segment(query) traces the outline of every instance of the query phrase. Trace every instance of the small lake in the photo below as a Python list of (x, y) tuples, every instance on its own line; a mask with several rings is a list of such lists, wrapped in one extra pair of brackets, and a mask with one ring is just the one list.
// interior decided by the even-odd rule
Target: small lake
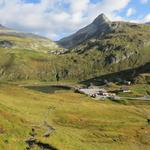
[(71, 91), (71, 88), (69, 87), (61, 86), (57, 85), (59, 86), (55, 85), (41, 85), (37, 86), (33, 85), (35, 86), (25, 86), (25, 88), (26, 88), (37, 91), (45, 93), (51, 93), (49, 94), (62, 92), (67, 92)]

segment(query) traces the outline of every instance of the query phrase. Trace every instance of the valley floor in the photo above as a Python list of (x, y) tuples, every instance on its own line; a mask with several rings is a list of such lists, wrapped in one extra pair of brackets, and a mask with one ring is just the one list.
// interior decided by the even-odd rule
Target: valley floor
[[(147, 120), (150, 113), (150, 101), (144, 101), (140, 102), (132, 101), (125, 104), (121, 103), (117, 103), (109, 100), (103, 101), (95, 101), (88, 97), (84, 95), (78, 94), (71, 91), (59, 91), (52, 94), (44, 93), (30, 89), (25, 88), (14, 85), (9, 85), (1, 84), (0, 87), (0, 150), (25, 150), (28, 146), (25, 142), (31, 135), (31, 130), (34, 129), (36, 139), (43, 144), (47, 144), (59, 150), (144, 150), (149, 150), (150, 144), (150, 127)], [(44, 122), (46, 122), (55, 129), (55, 130), (50, 137), (43, 137), (43, 135), (47, 130)], [(36, 147), (33, 149), (37, 150), (40, 148)]]

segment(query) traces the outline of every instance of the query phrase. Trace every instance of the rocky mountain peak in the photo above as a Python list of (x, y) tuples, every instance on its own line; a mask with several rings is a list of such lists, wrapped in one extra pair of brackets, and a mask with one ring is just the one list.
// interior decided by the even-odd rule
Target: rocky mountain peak
[(105, 14), (104, 15), (103, 13), (99, 15), (93, 22), (93, 24), (98, 25), (100, 25), (104, 23), (111, 23), (111, 21), (107, 18)]
[(92, 23), (81, 29), (79, 31), (72, 35), (62, 39), (56, 43), (58, 43), (58, 44), (65, 48), (72, 48), (92, 38), (101, 38), (103, 35), (108, 33), (111, 32), (112, 29), (111, 24), (112, 24), (110, 20), (103, 14), (100, 14)]

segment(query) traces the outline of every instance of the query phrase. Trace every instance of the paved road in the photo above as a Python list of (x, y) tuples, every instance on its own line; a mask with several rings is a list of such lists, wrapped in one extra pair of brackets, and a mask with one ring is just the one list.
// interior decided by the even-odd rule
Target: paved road
[(142, 97), (117, 97), (120, 99), (124, 99), (137, 100), (150, 100), (150, 96), (144, 96)]

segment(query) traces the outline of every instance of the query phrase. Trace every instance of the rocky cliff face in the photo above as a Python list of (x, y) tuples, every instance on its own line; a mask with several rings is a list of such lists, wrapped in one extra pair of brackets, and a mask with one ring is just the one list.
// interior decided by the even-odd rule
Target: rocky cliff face
[(113, 30), (115, 28), (112, 25), (111, 21), (103, 14), (100, 15), (89, 25), (83, 28), (74, 34), (68, 37), (64, 38), (59, 41), (58, 40), (58, 44), (64, 47), (65, 48), (72, 48), (78, 45), (87, 40), (95, 37), (96, 38), (101, 38), (104, 34), (109, 32)]

